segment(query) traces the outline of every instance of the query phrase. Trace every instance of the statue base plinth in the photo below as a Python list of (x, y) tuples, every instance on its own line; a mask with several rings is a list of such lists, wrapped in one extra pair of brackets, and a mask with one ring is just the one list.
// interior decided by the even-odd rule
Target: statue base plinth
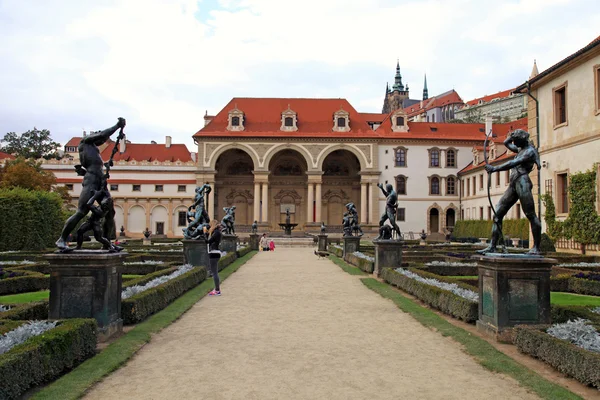
[(103, 250), (75, 250), (68, 253), (57, 253), (47, 254), (43, 257), (49, 261), (50, 279), (49, 319), (86, 318), (94, 318), (98, 323), (98, 341), (106, 341), (112, 336), (122, 332), (123, 322), (121, 318), (122, 264), (128, 254), (125, 252), (113, 253)]
[(251, 233), (249, 237), (249, 243), (251, 250), (258, 251), (259, 249), (259, 238), (260, 236), (256, 233)]
[(381, 277), (383, 269), (388, 268), (396, 269), (402, 265), (402, 254), (403, 242), (399, 240), (381, 240), (375, 239), (373, 242), (375, 246), (375, 252), (374, 275)]
[(184, 264), (190, 264), (194, 266), (204, 266), (208, 271), (209, 266), (209, 262), (208, 249), (207, 243), (202, 239), (197, 240), (187, 239), (182, 240), (183, 244)]
[(514, 325), (542, 325), (551, 323), (550, 288), (550, 274), (552, 266), (556, 264), (557, 260), (549, 258), (528, 256), (519, 256), (496, 254), (490, 254), (471, 257), (478, 261), (479, 289), (479, 309), (477, 325), (478, 330), (500, 341), (510, 342)]
[(319, 234), (318, 237), (318, 251), (326, 252), (327, 250), (327, 241), (328, 235), (324, 234)]
[(152, 244), (151, 239), (144, 238), (142, 244), (145, 246), (150, 246)]
[(361, 237), (355, 236), (344, 236), (343, 239), (344, 243), (343, 248), (343, 258), (346, 262), (347, 260), (347, 255), (359, 251), (360, 247), (360, 243)]
[(223, 251), (227, 252), (228, 254), (231, 253), (235, 254), (237, 249), (237, 244), (238, 238), (236, 235), (228, 234), (223, 234), (222, 237), (220, 245), (220, 250)]

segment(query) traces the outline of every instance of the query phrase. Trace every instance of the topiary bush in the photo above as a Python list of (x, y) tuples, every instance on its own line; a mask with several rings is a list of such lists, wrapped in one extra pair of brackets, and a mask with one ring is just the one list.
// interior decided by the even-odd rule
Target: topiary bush
[[(459, 238), (490, 238), (491, 235), (493, 220), (461, 220), (456, 222), (452, 237)], [(512, 238), (519, 238), (524, 239), (529, 237), (529, 223), (527, 219), (521, 218), (523, 219), (504, 219), (502, 229), (503, 234)]]
[(0, 319), (17, 321), (38, 320), (44, 320), (48, 318), (49, 312), (49, 301), (42, 301), (40, 302), (34, 302), (23, 304), (15, 305), (8, 311), (0, 313)]
[(0, 189), (0, 239), (0, 251), (13, 250), (41, 250), (53, 246), (63, 227), (65, 220), (62, 207), (63, 201), (57, 193), (41, 191), (32, 191), (20, 188)]
[(542, 233), (540, 247), (540, 249), (543, 253), (556, 252), (555, 244), (548, 234), (544, 233)]
[(20, 270), (16, 273), (20, 275), (10, 278), (0, 279), (0, 295), (16, 294), (49, 289), (50, 278), (41, 273), (23, 270)]

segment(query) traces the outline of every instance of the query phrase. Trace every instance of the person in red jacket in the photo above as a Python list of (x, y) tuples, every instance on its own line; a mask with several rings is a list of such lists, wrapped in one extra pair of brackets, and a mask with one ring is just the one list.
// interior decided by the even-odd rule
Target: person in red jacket
[(275, 245), (272, 239), (271, 241), (270, 239), (269, 244), (269, 249), (270, 251), (274, 251), (275, 247)]

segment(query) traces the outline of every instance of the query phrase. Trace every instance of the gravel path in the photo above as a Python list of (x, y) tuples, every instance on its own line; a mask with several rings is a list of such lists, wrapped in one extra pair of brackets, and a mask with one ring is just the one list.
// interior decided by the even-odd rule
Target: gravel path
[(124, 366), (93, 388), (86, 399), (417, 399), (536, 399), (535, 395), (526, 391), (510, 378), (489, 372), (462, 351), (459, 344), (424, 327), (387, 300), (366, 288), (357, 277), (348, 275), (328, 260), (318, 260), (310, 248), (283, 248), (273, 252), (260, 252), (223, 284), (221, 297), (202, 299), (178, 321), (160, 333)]

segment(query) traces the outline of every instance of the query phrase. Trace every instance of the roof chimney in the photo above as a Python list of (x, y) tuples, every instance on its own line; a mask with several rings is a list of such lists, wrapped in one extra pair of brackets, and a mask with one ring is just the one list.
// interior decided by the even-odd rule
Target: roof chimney
[(172, 139), (171, 136), (166, 136), (166, 139), (165, 144), (166, 148), (170, 148), (171, 147), (171, 143)]
[(205, 111), (204, 122), (204, 126), (206, 126), (211, 122), (214, 117), (207, 114), (207, 111)]
[(491, 135), (492, 130), (493, 120), (492, 116), (489, 115), (485, 117), (485, 134), (487, 135)]
[(119, 143), (119, 151), (121, 154), (125, 153), (126, 149), (126, 145), (127, 141), (124, 136)]

